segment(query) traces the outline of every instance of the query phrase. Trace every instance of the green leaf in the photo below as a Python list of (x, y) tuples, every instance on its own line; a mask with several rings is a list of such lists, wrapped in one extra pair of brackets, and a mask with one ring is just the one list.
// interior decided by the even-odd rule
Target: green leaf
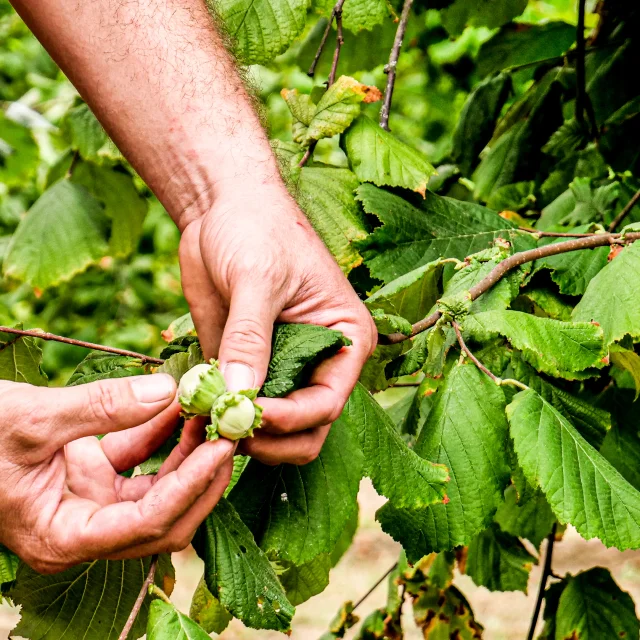
[(42, 351), (34, 338), (18, 336), (18, 335), (0, 332), (0, 379), (31, 384), (38, 386), (47, 386), (48, 380), (41, 368), (42, 356)]
[(520, 301), (528, 300), (533, 306), (529, 311), (538, 316), (543, 317), (549, 317), (553, 319), (564, 321), (570, 321), (573, 307), (567, 300), (551, 288), (543, 287), (536, 287), (532, 288), (527, 288), (521, 295)]
[(367, 235), (362, 214), (354, 196), (354, 191), (360, 183), (355, 175), (346, 169), (305, 167), (301, 170), (297, 195), (304, 210), (311, 223), (331, 252), (341, 268), (347, 274), (362, 262), (362, 258), (354, 245), (359, 240), (363, 240)]
[(228, 498), (244, 522), (252, 532), (259, 546), (271, 559), (284, 560), (300, 565), (310, 562), (319, 555), (331, 553), (345, 527), (357, 512), (357, 496), (364, 461), (355, 432), (345, 418), (339, 418), (333, 425), (318, 458), (303, 466), (285, 464), (269, 466), (251, 459)]
[(358, 245), (373, 276), (387, 282), (440, 258), (455, 258), (462, 260), (470, 255), (486, 248), (498, 237), (503, 237), (515, 244), (517, 249), (534, 247), (531, 235), (518, 231), (514, 224), (502, 218), (492, 211), (479, 205), (439, 196), (428, 192), (419, 209), (400, 197), (369, 184), (358, 187), (357, 197), (362, 203), (366, 212), (377, 216), (383, 224)]
[(598, 450), (601, 446), (606, 435), (610, 429), (612, 422), (610, 413), (589, 403), (586, 399), (578, 397), (554, 385), (537, 374), (533, 368), (526, 364), (518, 354), (513, 354), (511, 360), (512, 371), (510, 375), (522, 382), (535, 391), (571, 422), (588, 442)]
[(170, 342), (185, 336), (195, 336), (196, 334), (194, 323), (191, 314), (188, 313), (172, 321), (169, 325), (167, 329), (162, 332), (163, 339)]
[(197, 586), (193, 596), (190, 608), (189, 616), (207, 632), (207, 634), (214, 633), (220, 634), (224, 631), (232, 619), (232, 617), (220, 603), (218, 599), (212, 595), (207, 586), (203, 575)]
[(578, 638), (582, 640), (620, 640), (620, 638), (637, 638), (640, 631), (640, 624), (636, 615), (634, 602), (628, 593), (620, 589), (607, 569), (597, 567), (568, 578), (559, 600), (555, 618), (556, 638)]
[(610, 407), (614, 419), (612, 429), (607, 433), (599, 452), (615, 467), (630, 484), (640, 491), (640, 426), (638, 422), (638, 415), (637, 406), (633, 401), (633, 391), (617, 389), (612, 393), (613, 397)]
[(183, 420), (181, 419), (173, 432), (163, 444), (144, 461), (140, 463), (138, 467), (140, 475), (153, 475), (157, 474), (162, 466), (173, 450), (179, 443), (182, 432), (182, 428), (184, 424)]
[(190, 369), (197, 365), (205, 362), (199, 343), (200, 342), (192, 342), (188, 347), (186, 351), (179, 351), (167, 357), (164, 363), (157, 368), (158, 373), (166, 373), (172, 376), (178, 384), (183, 375)]
[(473, 175), (475, 186), (474, 195), (476, 199), (487, 201), (496, 190), (503, 186), (534, 179), (539, 174), (539, 166), (543, 159), (540, 142), (545, 141), (563, 123), (562, 104), (561, 100), (565, 91), (564, 80), (567, 71), (552, 69), (517, 102), (511, 108), (498, 124), (493, 138), (487, 146), (487, 151)]
[(294, 122), (298, 122), (306, 128), (310, 125), (316, 110), (316, 106), (312, 100), (310, 94), (302, 94), (296, 89), (291, 90), (284, 88), (281, 92), (281, 96), (285, 101), (292, 115)]
[[(19, 558), (8, 549), (1, 544), (0, 545), (0, 587), (4, 584), (9, 583), (14, 581), (16, 577), (16, 573), (20, 562)], [(1, 600), (1, 593), (0, 595), (0, 602)]]
[(443, 25), (451, 35), (460, 35), (467, 25), (478, 26), (485, 26), (492, 29), (502, 26), (521, 14), (527, 6), (527, 0), (496, 0), (489, 2), (470, 3), (465, 0), (455, 0), (452, 4), (441, 11)]
[(408, 447), (385, 411), (359, 382), (351, 395), (341, 417), (347, 421), (359, 436), (361, 449), (364, 453), (364, 474), (370, 478), (377, 491), (389, 499), (391, 503), (399, 508), (417, 509), (442, 500), (445, 496), (448, 473), (445, 466), (432, 463), (422, 458)]
[(444, 265), (441, 260), (436, 260), (403, 275), (384, 286), (366, 299), (365, 303), (370, 310), (379, 309), (386, 313), (400, 316), (413, 323), (424, 318), (435, 304), (440, 295), (439, 283)]
[(178, 611), (172, 604), (168, 604), (161, 600), (154, 600), (150, 606), (149, 616), (146, 636), (148, 640), (209, 640), (209, 634), (201, 627), (187, 616)]
[(597, 537), (608, 547), (614, 546), (622, 550), (640, 547), (640, 494), (578, 432), (562, 415), (532, 389), (517, 394), (507, 409), (511, 432), (519, 462), (529, 482), (541, 488), (560, 522), (572, 524), (585, 539)]
[(622, 251), (619, 255), (601, 270), (590, 282), (583, 297), (573, 311), (572, 317), (573, 321), (590, 321), (597, 322), (603, 330), (605, 346), (619, 341), (627, 334), (634, 338), (640, 337), (640, 282), (636, 276), (640, 271), (640, 242), (636, 242)]
[[(535, 262), (535, 269), (547, 268), (551, 270), (551, 278), (558, 286), (561, 293), (569, 295), (582, 295), (593, 278), (607, 265), (610, 248), (605, 246), (589, 250), (575, 251), (545, 258)], [(558, 241), (567, 240), (559, 237)], [(541, 246), (547, 243), (542, 242)]]
[(317, 365), (324, 360), (334, 355), (344, 346), (351, 344), (350, 340), (339, 331), (332, 330), (322, 326), (305, 324), (279, 324), (274, 327), (272, 353), (265, 382), (261, 390), (261, 395), (268, 397), (282, 397), (294, 390), (307, 384), (310, 376)]
[(247, 627), (285, 631), (289, 629), (294, 612), (266, 556), (257, 546), (251, 533), (228, 501), (223, 497), (202, 525), (203, 539), (203, 557), (205, 564), (205, 580), (210, 591), (233, 616), (239, 618)]
[[(389, 16), (389, 4), (384, 0), (350, 0), (350, 2), (345, 3), (343, 13), (343, 23), (344, 27), (355, 33), (365, 29), (370, 31), (376, 26), (383, 23)], [(333, 0), (329, 3), (333, 5)]]
[(306, 133), (306, 143), (334, 136), (343, 132), (360, 113), (360, 104), (365, 98), (367, 87), (349, 76), (341, 76), (328, 88), (319, 101)]
[(521, 312), (508, 310), (485, 312), (466, 317), (462, 322), (465, 332), (476, 340), (485, 341), (502, 334), (515, 348), (520, 350), (525, 360), (542, 372), (561, 377), (571, 376), (571, 372), (579, 372), (591, 367), (598, 366), (604, 355), (601, 329), (590, 322), (563, 322), (546, 318), (541, 318)]
[(85, 359), (79, 363), (75, 370), (67, 382), (66, 386), (74, 386), (88, 383), (103, 379), (118, 378), (137, 375), (143, 373), (141, 360), (137, 358), (116, 355), (99, 351), (94, 351), (87, 355)]
[(332, 564), (330, 555), (322, 553), (309, 562), (301, 565), (291, 564), (279, 578), (286, 592), (288, 598), (292, 605), (297, 606), (323, 591), (329, 585), (329, 574)]
[(530, 494), (518, 496), (517, 488), (512, 485), (505, 490), (505, 502), (499, 506), (495, 516), (495, 520), (503, 531), (517, 537), (529, 539), (537, 548), (549, 534), (556, 520), (552, 510), (543, 494), (539, 489), (531, 490)]
[(423, 331), (410, 340), (411, 348), (399, 357), (395, 359), (385, 367), (385, 373), (388, 378), (397, 378), (406, 375), (411, 375), (421, 369), (427, 360), (428, 354), (428, 343), (431, 332), (436, 329), (429, 331)]
[(466, 572), (478, 586), (483, 586), (492, 591), (521, 591), (526, 593), (528, 580), (532, 565), (537, 564), (537, 559), (529, 553), (517, 537), (505, 533), (497, 526), (493, 525), (476, 536), (469, 544), (467, 557)]
[[(100, 638), (106, 640), (117, 640), (125, 624), (148, 572), (150, 558), (136, 560), (112, 561), (101, 560), (83, 563), (61, 573), (50, 575), (40, 575), (24, 564), (19, 565), (15, 584), (7, 595), (17, 604), (22, 604), (21, 620), (13, 633), (35, 640), (74, 640), (78, 638)], [(146, 598), (131, 631), (131, 637), (140, 637), (144, 634), (149, 610), (149, 604)], [(154, 581), (162, 589), (164, 579), (174, 577), (169, 556), (162, 555)]]
[(404, 318), (396, 315), (387, 314), (379, 309), (374, 309), (371, 313), (373, 319), (378, 333), (384, 335), (388, 335), (396, 333), (401, 333), (408, 337), (411, 336), (412, 330), (412, 326), (410, 322)]
[(344, 143), (346, 152), (356, 176), (363, 182), (371, 182), (379, 186), (385, 185), (403, 187), (418, 192), (424, 196), (429, 177), (435, 173), (435, 169), (419, 151), (401, 141), (389, 132), (383, 129), (369, 117), (361, 115), (354, 122), (344, 135)]
[(103, 204), (105, 214), (112, 222), (109, 243), (109, 253), (116, 257), (126, 256), (136, 250), (142, 231), (142, 225), (148, 209), (147, 201), (138, 194), (131, 176), (111, 168), (98, 166), (88, 162), (82, 162), (75, 167), (72, 178), (72, 182), (83, 186), (99, 201)]
[(285, 50), (302, 31), (305, 25), (308, 0), (207, 0), (214, 16), (219, 15), (223, 21), (226, 29), (235, 42), (235, 52), (243, 64), (263, 64), (270, 61)]
[(106, 144), (108, 138), (106, 133), (87, 104), (83, 103), (71, 109), (66, 115), (64, 123), (70, 134), (72, 149), (77, 150), (84, 159), (97, 159), (99, 150)]
[(8, 248), (4, 263), (4, 275), (24, 281), (39, 289), (44, 289), (68, 280), (102, 258), (108, 251), (103, 231), (104, 221), (101, 205), (85, 188), (66, 181), (60, 181), (45, 191), (30, 209), (19, 225)]
[(535, 181), (524, 181), (502, 186), (490, 195), (487, 201), (487, 206), (499, 212), (505, 211), (510, 212), (517, 212), (526, 209), (532, 208), (536, 201), (536, 191), (537, 187)]
[(636, 391), (634, 402), (640, 393), (640, 356), (633, 351), (620, 348), (612, 348), (610, 354), (611, 362), (620, 369), (629, 372), (633, 380)]
[(575, 26), (563, 22), (551, 22), (532, 24), (519, 23), (505, 26), (482, 46), (478, 55), (477, 65), (479, 73), (483, 77), (501, 70), (521, 65), (533, 63), (564, 54), (572, 46), (575, 40)]
[(474, 536), (490, 524), (497, 507), (502, 502), (504, 489), (509, 480), (509, 470), (506, 458), (507, 424), (504, 415), (505, 401), (503, 391), (473, 365), (457, 365), (449, 373), (436, 395), (433, 407), (421, 432), (415, 447), (416, 453), (425, 459), (448, 466), (452, 478), (447, 486), (448, 501), (419, 510), (399, 509), (388, 503), (378, 511), (377, 518), (384, 530), (403, 545), (410, 563), (431, 552), (452, 549), (456, 546), (468, 544)]
[(469, 175), (477, 162), (480, 153), (491, 139), (497, 120), (504, 105), (512, 90), (512, 82), (510, 74), (499, 74), (486, 79), (475, 86), (469, 95), (460, 114), (453, 137), (452, 161), (459, 165), (462, 175)]

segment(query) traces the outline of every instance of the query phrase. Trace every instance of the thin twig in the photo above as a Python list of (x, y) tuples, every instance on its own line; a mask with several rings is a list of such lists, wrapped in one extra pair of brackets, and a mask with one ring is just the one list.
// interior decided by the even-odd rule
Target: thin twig
[(452, 325), (456, 334), (461, 350), (467, 355), (477, 367), (479, 369), (488, 376), (499, 386), (502, 382), (500, 378), (496, 376), (486, 367), (480, 362), (467, 346), (462, 336), (459, 324), (455, 321), (452, 321)]
[(526, 232), (539, 237), (561, 237), (572, 238), (591, 237), (599, 234), (594, 232), (592, 233), (570, 233), (552, 232), (538, 231), (534, 229), (529, 229), (525, 227), (517, 227), (521, 231)]
[(70, 179), (73, 175), (76, 166), (80, 158), (79, 151), (76, 150), (73, 155), (71, 162), (66, 172), (65, 177), (66, 179)]
[(546, 586), (549, 577), (552, 573), (551, 565), (557, 527), (557, 523), (554, 523), (551, 532), (547, 538), (548, 543), (547, 545), (545, 559), (536, 602), (527, 638), (527, 640), (533, 640), (540, 612)]
[(331, 68), (327, 83), (327, 87), (330, 87), (335, 81), (340, 54), (342, 46), (344, 42), (342, 20), (342, 8), (334, 10), (335, 16), (337, 33), (336, 40), (336, 45)]
[(317, 65), (321, 56), (329, 36), (334, 19), (339, 14), (341, 15), (344, 4), (346, 0), (338, 0), (332, 11), (318, 48), (311, 65), (307, 73), (308, 77), (314, 77)]
[(376, 582), (354, 605), (352, 611), (353, 611), (361, 605), (375, 590), (398, 566), (397, 562), (387, 570)]
[(397, 65), (407, 26), (410, 13), (414, 0), (405, 0), (395, 37), (394, 43), (391, 51), (389, 61), (384, 70), (388, 75), (387, 84), (383, 103), (380, 114), (380, 125), (384, 130), (389, 130), (389, 118), (397, 70)]
[[(472, 302), (488, 290), (510, 271), (523, 264), (547, 257), (578, 250), (590, 249), (611, 244), (625, 244), (640, 240), (640, 231), (626, 234), (616, 233), (604, 233), (582, 238), (547, 245), (530, 250), (516, 253), (502, 261), (491, 270), (487, 276), (469, 290), (470, 298)], [(385, 335), (379, 335), (378, 340), (379, 344), (396, 344), (416, 335), (435, 325), (441, 315), (440, 311), (435, 311), (424, 319), (412, 325), (412, 331), (410, 337), (400, 333)]]
[(631, 211), (640, 199), (640, 188), (633, 196), (627, 204), (619, 213), (610, 224), (608, 228), (608, 232), (613, 232), (626, 217)]
[(119, 640), (126, 640), (132, 628), (139, 613), (145, 598), (147, 596), (150, 585), (153, 584), (158, 563), (158, 555), (154, 555), (152, 558), (148, 573), (125, 625), (119, 637)]
[(89, 349), (102, 351), (128, 357), (139, 358), (142, 364), (157, 364), (159, 365), (164, 363), (164, 359), (155, 358), (136, 352), (70, 338), (38, 330), (24, 330), (10, 327), (0, 326), (0, 332), (43, 339), (44, 340), (55, 341)]
[(316, 145), (316, 141), (313, 141), (310, 145), (305, 152), (305, 153), (298, 164), (300, 168), (304, 167), (312, 155)]

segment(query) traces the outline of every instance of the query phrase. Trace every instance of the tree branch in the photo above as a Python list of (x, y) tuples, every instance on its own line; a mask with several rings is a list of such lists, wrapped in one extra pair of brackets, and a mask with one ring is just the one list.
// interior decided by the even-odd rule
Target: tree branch
[(0, 326), (0, 332), (4, 332), (21, 336), (27, 336), (50, 341), (55, 341), (89, 349), (102, 351), (118, 355), (130, 357), (139, 358), (142, 364), (163, 364), (164, 359), (155, 358), (136, 352), (84, 341), (74, 339), (42, 331), (37, 329), (33, 330), (24, 330), (10, 327)]
[(334, 9), (334, 13), (336, 22), (336, 28), (337, 32), (336, 39), (336, 45), (331, 68), (327, 84), (329, 88), (335, 81), (341, 48), (344, 43), (342, 21), (342, 7), (338, 9)]
[(397, 64), (404, 38), (410, 13), (414, 0), (405, 0), (395, 37), (394, 43), (391, 51), (389, 61), (384, 70), (388, 75), (387, 83), (384, 100), (380, 114), (380, 125), (384, 130), (389, 130), (388, 124), (396, 76)]
[[(547, 257), (578, 250), (590, 249), (611, 244), (625, 244), (640, 240), (640, 232), (623, 234), (617, 233), (604, 233), (582, 238), (547, 245), (530, 250), (516, 253), (502, 261), (491, 270), (487, 276), (469, 290), (471, 302), (488, 290), (510, 271), (523, 264)], [(379, 337), (379, 344), (396, 344), (416, 335), (435, 325), (441, 315), (440, 311), (436, 311), (413, 325), (411, 335), (407, 336), (403, 334), (397, 333)]]
[(619, 213), (610, 224), (608, 228), (608, 232), (613, 232), (626, 217), (631, 211), (640, 199), (640, 188), (633, 196), (627, 204)]
[(548, 542), (546, 552), (544, 565), (535, 606), (527, 638), (527, 640), (533, 640), (540, 612), (546, 586), (549, 576), (552, 575), (552, 557), (557, 527), (557, 523), (554, 523), (551, 532), (547, 538)]
[(119, 637), (119, 640), (126, 640), (132, 628), (139, 613), (145, 598), (149, 592), (149, 587), (153, 584), (158, 563), (158, 555), (154, 555), (152, 558), (148, 573), (125, 625)]

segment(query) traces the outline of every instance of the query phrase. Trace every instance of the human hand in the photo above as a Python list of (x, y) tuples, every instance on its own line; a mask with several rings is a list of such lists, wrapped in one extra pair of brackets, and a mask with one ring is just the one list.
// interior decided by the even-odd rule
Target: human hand
[[(123, 477), (118, 474), (146, 460), (169, 436), (177, 426), (180, 408), (175, 400), (176, 388), (173, 379), (165, 374), (106, 380), (64, 389), (42, 388), (20, 383), (0, 381), (0, 541), (40, 573), (53, 573), (90, 559), (118, 559), (140, 557), (183, 549), (189, 544), (196, 529), (211, 511), (223, 493), (231, 477), (234, 444), (224, 439), (214, 442), (203, 442), (203, 425), (195, 420), (186, 423), (181, 439), (156, 476)], [(94, 436), (105, 433), (100, 441)]]
[(253, 186), (245, 184), (225, 185), (225, 191), (218, 193), (210, 212), (189, 223), (183, 231), (180, 250), (183, 287), (206, 358), (218, 357), (228, 385), (232, 391), (262, 386), (269, 364), (273, 322), (318, 324), (342, 331), (353, 343), (319, 366), (312, 376), (309, 387), (295, 391), (284, 399), (259, 398), (258, 403), (264, 407), (263, 428), (239, 445), (242, 451), (268, 464), (287, 463), (306, 464), (318, 455), (332, 422), (339, 416), (357, 380), (363, 365), (375, 348), (377, 333), (372, 319), (336, 263), (282, 183)]

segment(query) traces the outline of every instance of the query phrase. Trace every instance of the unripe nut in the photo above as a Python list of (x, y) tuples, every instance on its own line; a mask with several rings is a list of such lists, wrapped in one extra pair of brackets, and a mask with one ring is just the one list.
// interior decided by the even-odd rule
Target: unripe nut
[(252, 401), (257, 396), (257, 390), (249, 390), (236, 393), (227, 392), (219, 397), (214, 404), (211, 414), (211, 425), (207, 427), (207, 439), (214, 440), (220, 436), (232, 440), (236, 440), (247, 437), (251, 437), (255, 428), (260, 426), (262, 409)]
[(185, 373), (180, 380), (178, 391), (178, 395), (183, 414), (187, 417), (199, 415), (208, 415), (217, 399), (226, 392), (226, 384), (216, 362), (212, 360), (210, 364), (198, 364)]

